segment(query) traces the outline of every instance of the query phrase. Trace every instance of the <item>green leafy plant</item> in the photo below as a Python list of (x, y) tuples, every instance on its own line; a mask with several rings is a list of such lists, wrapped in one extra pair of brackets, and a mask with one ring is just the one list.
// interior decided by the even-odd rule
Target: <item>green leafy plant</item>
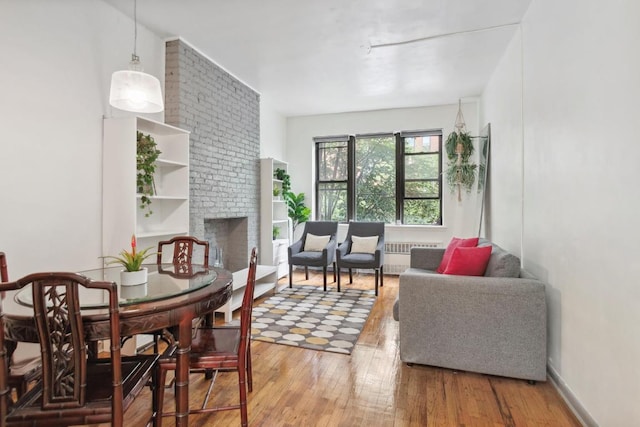
[(274, 177), (279, 180), (282, 181), (282, 190), (283, 194), (285, 194), (290, 191), (291, 185), (290, 180), (290, 176), (285, 170), (280, 168), (276, 168), (274, 172)]
[(288, 216), (292, 219), (293, 225), (294, 230), (298, 224), (308, 221), (310, 216), (311, 212), (310, 208), (305, 206), (304, 201), (305, 197), (304, 193), (300, 193), (296, 195), (295, 193), (289, 191), (284, 193), (284, 197), (287, 204), (288, 212)]
[(275, 224), (272, 229), (273, 240), (275, 240), (279, 237), (281, 229), (277, 226)]
[(280, 187), (278, 185), (274, 185), (273, 190), (273, 195), (274, 197), (278, 197), (280, 195), (281, 191)]
[(445, 144), (445, 148), (448, 159), (448, 167), (446, 173), (446, 180), (452, 193), (458, 191), (458, 200), (461, 200), (461, 190), (465, 189), (469, 194), (475, 182), (478, 165), (468, 162), (474, 150), (471, 136), (465, 132), (452, 132), (447, 138)]
[(151, 196), (155, 195), (155, 190), (154, 175), (156, 168), (156, 161), (161, 153), (161, 151), (157, 149), (157, 145), (154, 139), (151, 135), (145, 135), (141, 132), (137, 132), (137, 152), (136, 156), (137, 166), (137, 180), (136, 182), (137, 192), (141, 194), (140, 209), (148, 209), (144, 216), (149, 217), (153, 212), (150, 207), (151, 203)]
[(104, 259), (111, 259), (106, 264), (120, 264), (129, 272), (140, 271), (143, 261), (156, 253), (148, 253), (154, 247), (149, 247), (140, 251), (136, 251), (137, 244), (135, 235), (132, 235), (131, 242), (131, 251), (123, 250), (120, 252), (119, 256), (105, 256)]

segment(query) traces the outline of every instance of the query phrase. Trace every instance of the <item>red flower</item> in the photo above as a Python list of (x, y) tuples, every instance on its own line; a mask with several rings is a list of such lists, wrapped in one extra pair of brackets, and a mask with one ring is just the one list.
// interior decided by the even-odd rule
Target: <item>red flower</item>
[(136, 252), (136, 239), (135, 234), (133, 234), (131, 239), (132, 255), (135, 256)]

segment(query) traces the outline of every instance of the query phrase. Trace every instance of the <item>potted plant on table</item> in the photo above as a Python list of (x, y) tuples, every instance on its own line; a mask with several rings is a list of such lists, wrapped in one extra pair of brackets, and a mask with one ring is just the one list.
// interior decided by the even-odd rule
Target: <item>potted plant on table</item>
[(138, 285), (147, 282), (147, 275), (148, 271), (146, 267), (142, 267), (143, 261), (156, 253), (148, 253), (153, 247), (149, 247), (140, 251), (136, 251), (137, 243), (135, 235), (132, 235), (131, 242), (131, 251), (122, 250), (118, 256), (106, 256), (105, 259), (111, 259), (106, 264), (120, 264), (126, 269), (121, 271), (121, 280), (120, 284), (123, 286)]

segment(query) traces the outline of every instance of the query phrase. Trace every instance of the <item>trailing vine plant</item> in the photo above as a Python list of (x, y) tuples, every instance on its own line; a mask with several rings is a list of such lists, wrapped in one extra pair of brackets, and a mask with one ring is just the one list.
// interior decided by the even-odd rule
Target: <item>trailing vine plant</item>
[(280, 168), (276, 168), (274, 172), (274, 174), (275, 178), (281, 181), (282, 181), (282, 193), (284, 194), (290, 191), (291, 185), (290, 180), (290, 176), (285, 170)]
[(136, 156), (137, 166), (137, 178), (136, 182), (137, 192), (141, 194), (140, 209), (148, 209), (145, 213), (146, 217), (150, 216), (153, 212), (150, 207), (151, 203), (151, 196), (155, 195), (155, 188), (154, 175), (156, 168), (156, 161), (161, 153), (161, 151), (157, 149), (157, 145), (154, 139), (151, 135), (145, 135), (141, 132), (137, 132), (137, 152)]
[(466, 132), (457, 132), (453, 131), (448, 137), (445, 143), (445, 147), (448, 159), (448, 168), (446, 172), (446, 180), (452, 192), (457, 192), (458, 196), (458, 201), (461, 201), (461, 194), (463, 189), (470, 193), (475, 182), (478, 165), (469, 162), (474, 150), (471, 136)]

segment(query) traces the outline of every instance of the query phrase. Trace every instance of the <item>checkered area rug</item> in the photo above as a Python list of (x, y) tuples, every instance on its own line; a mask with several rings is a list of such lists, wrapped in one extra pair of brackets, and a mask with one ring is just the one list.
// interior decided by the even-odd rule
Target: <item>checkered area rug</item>
[(374, 290), (347, 289), (343, 292), (331, 291), (324, 292), (321, 286), (295, 286), (291, 288), (285, 288), (259, 305), (253, 307), (252, 338), (256, 340), (311, 349), (347, 354), (351, 353), (375, 302)]

